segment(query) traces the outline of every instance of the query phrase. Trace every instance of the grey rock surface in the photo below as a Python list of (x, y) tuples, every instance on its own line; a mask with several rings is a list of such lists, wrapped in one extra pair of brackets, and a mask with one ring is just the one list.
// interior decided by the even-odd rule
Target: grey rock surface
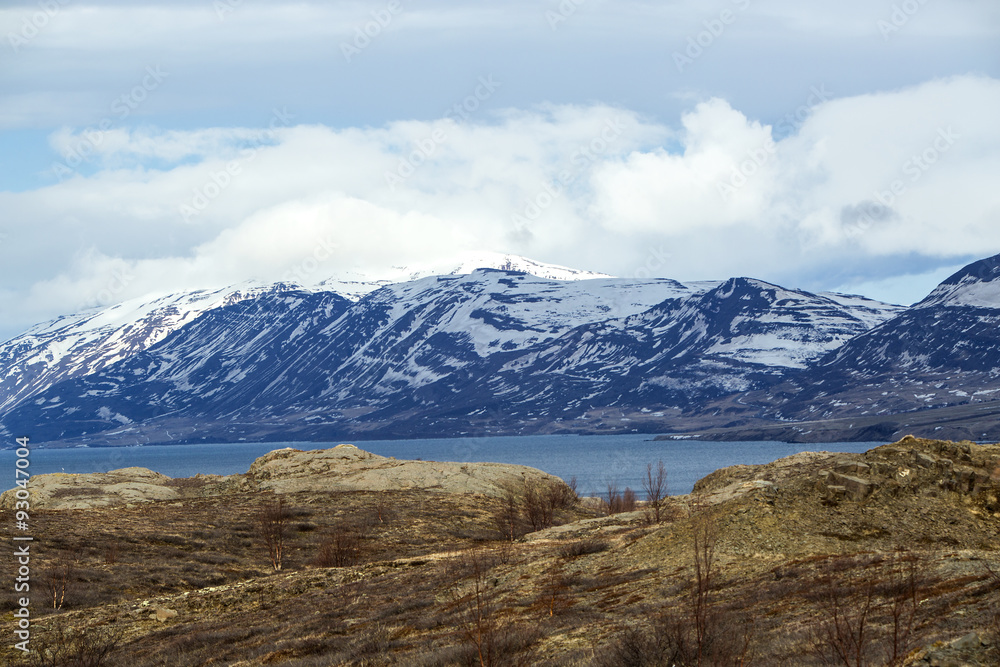
[[(330, 449), (305, 451), (288, 448), (273, 451), (255, 460), (246, 474), (226, 477), (200, 476), (175, 480), (145, 468), (132, 467), (103, 473), (81, 474), (56, 473), (32, 477), (29, 485), (32, 509), (84, 509), (153, 501), (176, 500), (184, 497), (221, 495), (234, 492), (271, 491), (279, 493), (346, 491), (428, 490), (446, 493), (470, 493), (499, 496), (508, 488), (520, 488), (526, 483), (563, 484), (562, 480), (534, 468), (512, 464), (417, 461), (378, 456), (347, 443)], [(17, 498), (13, 489), (0, 494), (0, 507), (13, 508)]]

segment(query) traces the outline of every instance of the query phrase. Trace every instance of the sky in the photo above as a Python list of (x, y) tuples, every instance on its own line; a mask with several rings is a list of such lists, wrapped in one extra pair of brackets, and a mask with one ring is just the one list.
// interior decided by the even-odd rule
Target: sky
[(259, 0), (39, 0), (3, 3), (0, 17), (0, 341), (52, 317), (148, 294), (296, 277), (305, 280), (439, 262), (483, 251), (516, 253), (536, 260), (627, 277), (663, 276), (685, 281), (750, 276), (797, 289), (850, 291), (894, 303), (913, 304), (961, 265), (1000, 252), (1000, 8), (996, 0), (847, 0), (837, 3), (784, 0), (634, 1), (627, 0), (284, 2)]

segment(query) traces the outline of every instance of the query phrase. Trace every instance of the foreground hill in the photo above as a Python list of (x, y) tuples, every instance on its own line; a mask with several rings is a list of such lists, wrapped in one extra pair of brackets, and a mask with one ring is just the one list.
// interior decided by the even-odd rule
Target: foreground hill
[[(62, 658), (109, 649), (104, 665), (464, 665), (468, 664), (623, 665), (695, 664), (699, 644), (705, 664), (828, 665), (847, 640), (838, 628), (864, 637), (855, 650), (863, 665), (997, 665), (1000, 656), (1000, 446), (908, 438), (861, 454), (802, 453), (770, 464), (722, 469), (700, 481), (691, 495), (665, 498), (656, 523), (652, 506), (610, 515), (595, 502), (546, 492), (565, 488), (552, 479), (512, 485), (500, 497), (420, 488), (376, 491), (229, 485), (206, 477), (170, 481), (173, 498), (89, 509), (39, 510), (34, 520), (39, 550), (32, 566), (63, 606), (53, 613), (48, 591), (34, 598), (34, 646), (59, 651)], [(337, 466), (318, 453), (284, 451), (255, 462), (256, 475), (291, 457), (300, 472), (315, 458), (317, 484), (335, 474)], [(283, 568), (275, 572), (263, 528), (279, 498), (286, 518)], [(365, 458), (362, 452), (343, 449), (349, 466)], [(0, 510), (3, 531), (11, 531), (10, 509)], [(6, 647), (9, 664), (17, 657)]]

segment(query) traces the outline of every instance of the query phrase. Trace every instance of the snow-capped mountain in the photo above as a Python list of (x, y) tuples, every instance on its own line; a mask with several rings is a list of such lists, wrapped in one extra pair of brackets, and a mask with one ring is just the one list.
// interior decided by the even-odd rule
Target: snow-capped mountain
[(154, 345), (207, 311), (259, 296), (276, 287), (247, 284), (216, 290), (203, 290), (135, 299), (105, 308), (96, 308), (35, 326), (20, 336), (0, 344), (0, 414), (54, 384), (73, 378), (95, 373)]
[[(496, 255), (448, 265), (436, 275), (422, 276), (420, 267), (397, 267), (407, 280), (345, 275), (312, 284), (249, 285), (140, 300), (43, 324), (0, 347), (0, 429), (7, 433), (30, 433), (36, 442), (115, 444), (159, 442), (443, 436), (487, 433), (664, 431), (762, 427), (802, 423), (799, 433), (826, 419), (876, 420), (869, 433), (893, 432), (899, 424), (881, 417), (972, 406), (1000, 398), (1000, 256), (976, 262), (948, 279), (916, 306), (904, 308), (849, 295), (792, 290), (748, 277), (686, 284), (666, 279), (619, 279)], [(1000, 417), (977, 415), (975, 435), (1000, 429)], [(950, 427), (963, 437), (972, 430)]]
[(917, 308), (948, 307), (967, 307), (993, 310), (1000, 309), (1000, 255), (977, 261), (965, 267), (945, 280), (923, 300), (913, 307)]
[(1000, 398), (1000, 259), (999, 255), (969, 265), (944, 281), (925, 299), (886, 322), (850, 340), (812, 366), (806, 374), (793, 378), (790, 385), (779, 388), (785, 396), (776, 402), (783, 417), (796, 419), (841, 417), (851, 415), (882, 415), (990, 401)]
[(613, 277), (606, 274), (576, 269), (537, 261), (511, 254), (481, 252), (468, 254), (449, 261), (409, 266), (396, 266), (376, 271), (368, 270), (343, 270), (333, 277), (325, 278), (315, 283), (303, 283), (307, 287), (316, 290), (332, 290), (353, 301), (382, 287), (432, 277), (466, 275), (478, 269), (491, 269), (528, 274), (539, 278), (562, 281), (574, 281)]
[(757, 280), (737, 278), (684, 298), (667, 300), (642, 313), (578, 327), (552, 341), (532, 347), (511, 358), (500, 358), (488, 380), (491, 392), (510, 397), (511, 404), (530, 405), (532, 410), (569, 410), (595, 405), (614, 405), (636, 409), (685, 409), (711, 398), (774, 384), (791, 370), (801, 368), (870, 328), (871, 321), (885, 321), (901, 308), (856, 297), (833, 298), (786, 289)]
[(138, 353), (107, 370), (64, 382), (19, 407), (5, 423), (50, 423), (61, 434), (98, 430), (103, 426), (136, 422), (180, 411), (198, 410), (206, 415), (241, 413), (242, 419), (271, 414), (285, 414), (290, 403), (297, 411), (312, 406), (321, 412), (330, 405), (362, 410), (393, 403), (400, 393), (411, 392), (471, 366), (492, 353), (514, 351), (560, 335), (582, 323), (641, 312), (656, 303), (688, 296), (693, 291), (671, 280), (598, 279), (586, 282), (547, 280), (525, 274), (485, 269), (468, 275), (440, 276), (382, 288), (353, 303), (334, 293), (281, 286), (256, 298), (213, 309), (146, 352)]
[[(87, 437), (96, 442), (123, 442), (337, 437), (351, 433), (394, 435), (457, 435), (488, 421), (507, 433), (538, 429), (601, 405), (639, 411), (688, 409), (699, 400), (768, 386), (898, 312), (900, 308), (845, 295), (815, 295), (749, 279), (683, 284), (667, 279), (634, 280), (603, 277), (504, 256), (493, 257), (501, 269), (473, 269), (461, 264), (447, 274), (377, 287), (365, 293), (339, 294), (331, 281), (308, 288), (282, 284), (247, 295), (246, 291), (223, 292), (195, 313), (184, 311), (190, 295), (174, 299), (176, 311), (166, 318), (163, 307), (136, 308), (145, 330), (167, 331), (156, 340), (149, 335), (112, 355), (96, 340), (93, 347), (76, 347), (66, 356), (80, 372), (50, 375), (47, 387), (37, 385), (1, 416), (7, 432), (31, 432), (38, 441)], [(69, 326), (52, 329), (66, 335), (83, 335)], [(540, 277), (514, 267), (555, 277)]]
[[(270, 292), (294, 289), (335, 293), (353, 302), (388, 285), (432, 275), (464, 275), (482, 267), (522, 272), (560, 281), (585, 280), (610, 276), (538, 262), (513, 255), (496, 253), (480, 253), (463, 257), (432, 267), (396, 267), (381, 273), (346, 271), (335, 277), (327, 277), (307, 287), (300, 284), (282, 283), (264, 285), (253, 282), (217, 289), (148, 296), (101, 308), (95, 308), (38, 325), (21, 335), (0, 344), (0, 414), (56, 383), (94, 373), (151, 347), (204, 313)], [(638, 296), (633, 308), (649, 307), (655, 289), (646, 289), (647, 296)], [(586, 311), (587, 303), (577, 303), (577, 312)]]

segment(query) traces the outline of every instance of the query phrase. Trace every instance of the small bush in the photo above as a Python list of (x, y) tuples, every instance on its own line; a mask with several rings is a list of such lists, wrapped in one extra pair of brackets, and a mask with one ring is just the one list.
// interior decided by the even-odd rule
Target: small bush
[(120, 542), (116, 539), (113, 539), (106, 544), (103, 551), (104, 561), (105, 565), (113, 565), (118, 562), (121, 550)]
[(608, 550), (609, 544), (605, 541), (591, 538), (576, 541), (566, 545), (560, 550), (560, 555), (565, 558), (575, 558), (580, 556), (602, 552)]
[(57, 619), (47, 630), (40, 633), (36, 631), (32, 638), (32, 650), (23, 664), (33, 667), (100, 667), (111, 664), (112, 658), (122, 640), (124, 633), (122, 629), (111, 626), (84, 628), (68, 628), (61, 619)]
[(267, 550), (270, 563), (274, 571), (280, 571), (284, 563), (287, 524), (290, 513), (283, 503), (283, 499), (279, 496), (272, 501), (263, 503), (257, 513), (255, 519), (258, 538), (264, 543)]
[(602, 498), (602, 506), (606, 514), (610, 516), (615, 514), (635, 511), (637, 503), (637, 496), (634, 490), (629, 487), (625, 488), (624, 492), (620, 491), (617, 482), (608, 482), (606, 492), (604, 498)]
[(320, 545), (312, 564), (318, 567), (347, 567), (355, 564), (361, 559), (361, 542), (355, 527), (345, 522), (340, 522), (332, 527)]

